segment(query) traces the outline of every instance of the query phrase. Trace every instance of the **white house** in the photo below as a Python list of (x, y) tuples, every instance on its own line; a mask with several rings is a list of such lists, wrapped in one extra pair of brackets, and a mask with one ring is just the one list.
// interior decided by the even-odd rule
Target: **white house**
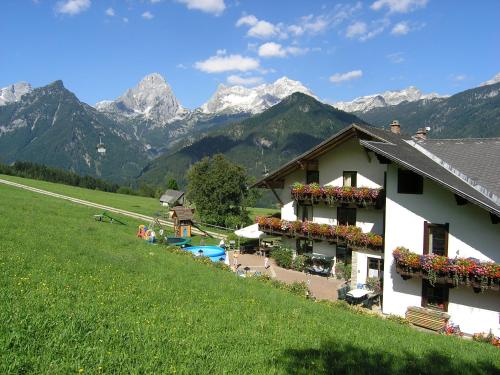
[[(281, 167), (258, 182), (254, 186), (273, 189), (282, 206), (281, 217), (282, 221), (262, 230), (283, 235), (283, 243), (299, 252), (311, 252), (333, 256), (336, 262), (352, 263), (351, 285), (365, 284), (367, 277), (383, 277), (383, 313), (404, 315), (409, 306), (420, 306), (447, 311), (453, 323), (459, 324), (463, 332), (472, 333), (499, 329), (500, 307), (500, 294), (496, 284), (483, 285), (482, 291), (460, 283), (451, 284), (449, 279), (431, 280), (425, 272), (416, 272), (411, 275), (398, 271), (392, 251), (399, 247), (404, 247), (417, 254), (433, 253), (451, 258), (474, 258), (479, 260), (500, 263), (500, 224), (500, 139), (462, 140), (425, 140), (425, 130), (412, 137), (401, 135), (398, 122), (394, 122), (388, 131), (361, 125), (352, 125)], [(291, 194), (303, 188), (292, 189), (295, 183), (309, 184), (316, 181), (320, 187), (331, 186), (338, 187), (353, 186), (381, 190), (377, 200), (341, 199), (326, 199), (326, 190), (322, 190), (315, 199), (309, 190), (304, 194)], [(316, 226), (309, 232), (292, 229), (297, 221), (335, 225), (356, 225), (369, 239), (378, 234), (383, 237), (383, 244), (345, 239), (315, 233), (329, 228)]]

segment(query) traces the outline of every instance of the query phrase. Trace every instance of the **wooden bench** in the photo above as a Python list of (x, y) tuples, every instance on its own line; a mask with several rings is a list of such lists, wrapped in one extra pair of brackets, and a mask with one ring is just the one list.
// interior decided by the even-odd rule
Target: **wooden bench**
[(406, 318), (411, 324), (431, 330), (435, 331), (439, 331), (443, 329), (446, 325), (450, 317), (449, 315), (444, 312), (418, 307), (413, 306), (408, 308), (406, 314)]

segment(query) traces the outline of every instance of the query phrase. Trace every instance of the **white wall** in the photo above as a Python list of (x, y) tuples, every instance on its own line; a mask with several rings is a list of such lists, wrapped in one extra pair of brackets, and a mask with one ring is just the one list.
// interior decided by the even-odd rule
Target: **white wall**
[(342, 144), (319, 158), (319, 176), (321, 185), (326, 185), (343, 186), (343, 171), (357, 171), (357, 186), (362, 187), (379, 188), (383, 187), (384, 177), (384, 172), (386, 169), (386, 165), (380, 164), (374, 154), (370, 152), (368, 155), (360, 145), (358, 139), (351, 139)]
[(299, 169), (291, 173), (285, 177), (284, 186), (281, 195), (281, 199), (284, 204), (281, 210), (281, 219), (286, 220), (292, 221), (297, 219), (296, 215), (295, 204), (291, 197), (291, 188), (294, 183), (297, 182), (305, 183), (305, 179), (306, 175), (304, 170)]
[(367, 270), (368, 264), (368, 257), (373, 258), (382, 259), (384, 255), (380, 252), (371, 252), (369, 251), (365, 252), (360, 250), (356, 250), (357, 256), (356, 284), (366, 284), (367, 274), (368, 268)]
[[(396, 273), (392, 251), (399, 246), (404, 246), (417, 253), (423, 254), (423, 233), (424, 221), (441, 224), (449, 223), (448, 256), (473, 257), (482, 260), (500, 262), (500, 224), (492, 224), (488, 212), (470, 203), (460, 207), (456, 203), (452, 192), (425, 178), (423, 194), (397, 194), (397, 166), (390, 165), (387, 175), (385, 253), (384, 296), (383, 312), (404, 315), (408, 306), (421, 306), (421, 279), (413, 278), (405, 281)], [(483, 331), (488, 324), (491, 329), (499, 329), (500, 292), (490, 292), (482, 294), (475, 294), (470, 287), (461, 286), (450, 290), (449, 313), (453, 322), (459, 324), (464, 332), (471, 333)]]

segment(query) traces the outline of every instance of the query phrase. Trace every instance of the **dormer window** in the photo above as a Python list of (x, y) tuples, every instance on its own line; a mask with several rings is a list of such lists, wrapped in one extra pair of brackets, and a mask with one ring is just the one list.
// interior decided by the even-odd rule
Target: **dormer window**
[(343, 174), (343, 186), (346, 187), (356, 187), (357, 185), (357, 172), (355, 171), (344, 171)]

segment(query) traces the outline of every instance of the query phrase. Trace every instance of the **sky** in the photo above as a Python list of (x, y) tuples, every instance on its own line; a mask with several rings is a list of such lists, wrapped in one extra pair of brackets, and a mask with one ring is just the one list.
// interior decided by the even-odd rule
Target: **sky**
[(500, 1), (432, 0), (308, 1), (286, 0), (0, 0), (0, 87), (25, 80), (37, 88), (59, 79), (83, 101), (92, 105), (101, 100), (116, 98), (129, 88), (134, 86), (147, 74), (157, 72), (163, 75), (184, 107), (196, 108), (208, 100), (219, 84), (254, 86), (263, 83), (270, 83), (283, 76), (300, 81), (324, 101), (333, 102), (414, 85), (426, 93), (452, 94), (478, 85), (500, 72)]

